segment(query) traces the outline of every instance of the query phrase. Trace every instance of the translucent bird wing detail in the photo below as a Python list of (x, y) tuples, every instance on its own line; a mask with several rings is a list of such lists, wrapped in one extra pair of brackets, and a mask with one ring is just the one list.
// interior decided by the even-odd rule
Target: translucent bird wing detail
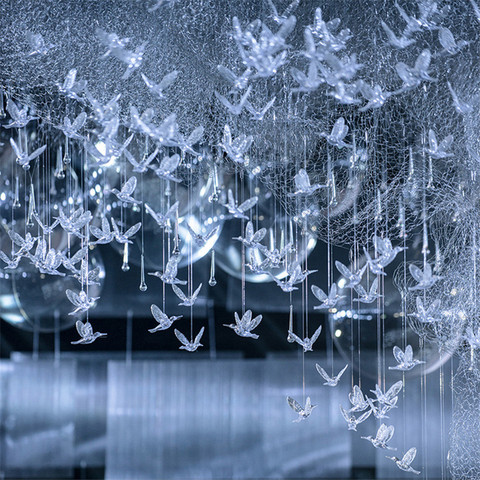
[(159, 324), (163, 323), (168, 320), (168, 317), (157, 305), (153, 304), (151, 306), (151, 312), (154, 318)]
[(337, 374), (337, 381), (340, 380), (341, 377), (347, 369), (348, 367), (348, 363), (346, 366), (345, 364), (345, 368), (344, 366), (341, 371)]
[(187, 339), (184, 334), (183, 334), (179, 331), (176, 329), (175, 328), (174, 333), (175, 335), (180, 342), (184, 345), (189, 345), (190, 342)]
[(337, 140), (342, 140), (346, 135), (348, 131), (348, 126), (345, 125), (345, 121), (343, 117), (340, 117), (335, 123), (333, 127), (331, 132), (331, 136), (335, 138)]
[(203, 325), (198, 334), (195, 338), (194, 342), (195, 344), (199, 344), (204, 332), (205, 328)]
[(413, 264), (411, 264), (410, 263), (409, 268), (410, 273), (415, 280), (419, 283), (423, 281), (423, 273), (421, 269), (417, 266)]
[(315, 285), (311, 285), (311, 290), (313, 294), (319, 301), (324, 302), (328, 298), (324, 291), (319, 287)]
[(135, 234), (141, 227), (141, 222), (138, 222), (138, 223), (129, 228), (124, 234), (125, 237), (129, 238)]
[(174, 284), (173, 283), (172, 288), (174, 292), (180, 300), (184, 301), (183, 302), (187, 300), (187, 298), (181, 289)]
[(132, 195), (135, 190), (137, 184), (137, 180), (135, 176), (131, 176), (127, 181), (122, 187), (121, 189), (121, 193), (123, 194)]
[(239, 204), (238, 210), (241, 210), (239, 211), (244, 212), (250, 209), (254, 206), (255, 206), (258, 200), (258, 198), (259, 197), (255, 196), (248, 199), (240, 205)]
[(348, 268), (342, 263), (338, 261), (335, 261), (335, 265), (337, 269), (342, 275), (348, 279), (349, 278), (353, 275), (352, 274)]
[(415, 447), (412, 447), (406, 452), (402, 459), (402, 463), (407, 464), (405, 465), (410, 465), (413, 461), (416, 455), (416, 451), (417, 452)]
[(67, 297), (72, 304), (77, 307), (81, 305), (81, 303), (78, 294), (69, 289), (67, 289), (66, 292), (65, 291)]
[(303, 409), (301, 405), (295, 400), (291, 397), (287, 396), (287, 401), (289, 405), (296, 413), (300, 413)]
[(428, 134), (429, 148), (434, 152), (438, 150), (438, 144), (435, 132), (431, 129), (430, 129)]
[(322, 329), (322, 326), (320, 325), (312, 336), (311, 338), (312, 344), (315, 343), (321, 333)]
[(308, 189), (310, 186), (310, 181), (307, 173), (304, 169), (300, 169), (296, 175), (295, 174), (295, 179), (294, 179), (297, 190), (302, 191)]
[(192, 299), (196, 299), (201, 289), (203, 284), (201, 282), (200, 284), (194, 292), (192, 296)]
[(397, 346), (394, 346), (393, 349), (393, 354), (396, 360), (399, 364), (404, 362), (405, 358), (404, 352)]
[(411, 362), (413, 359), (413, 350), (411, 345), (407, 345), (405, 349), (405, 352), (404, 357), (407, 362)]
[(83, 127), (83, 126), (85, 123), (87, 118), (87, 114), (85, 112), (81, 112), (76, 118), (73, 123), (72, 126), (72, 130), (76, 131)]
[(75, 324), (78, 334), (82, 337), (84, 336), (83, 331), (84, 331), (83, 327), (84, 327), (83, 321), (79, 320), (77, 320)]
[(22, 152), (20, 150), (18, 146), (13, 138), (10, 138), (10, 143), (17, 157), (19, 158), (22, 156)]
[(262, 319), (262, 315), (258, 315), (251, 320), (248, 325), (248, 330), (253, 330), (260, 324)]
[(170, 157), (164, 157), (161, 162), (159, 169), (160, 169), (161, 173), (165, 174), (169, 174), (173, 172), (178, 166), (180, 162), (180, 156), (177, 154), (175, 154)]
[(164, 76), (160, 82), (158, 87), (162, 90), (163, 90), (167, 88), (174, 83), (180, 73), (177, 71), (172, 71)]
[(331, 378), (322, 367), (318, 364), (315, 365), (318, 372), (323, 378), (323, 379), (327, 381), (327, 382), (332, 380)]
[(390, 400), (391, 400), (395, 397), (396, 397), (403, 387), (403, 382), (400, 380), (391, 386), (389, 390), (386, 392), (385, 396)]

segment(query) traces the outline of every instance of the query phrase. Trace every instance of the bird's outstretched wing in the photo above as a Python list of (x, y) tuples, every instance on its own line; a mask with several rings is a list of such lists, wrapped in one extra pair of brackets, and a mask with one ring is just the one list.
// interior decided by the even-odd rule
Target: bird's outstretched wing
[(172, 288), (174, 292), (180, 300), (181, 299), (184, 303), (187, 299), (187, 298), (181, 289), (174, 284), (172, 284)]
[(297, 413), (301, 412), (303, 409), (301, 405), (295, 400), (291, 397), (287, 396), (287, 401), (290, 407)]
[(331, 378), (322, 367), (318, 364), (315, 365), (318, 372), (324, 379), (324, 380), (328, 382), (332, 380)]
[(206, 327), (202, 327), (196, 337), (195, 336), (194, 344), (199, 344), (204, 332), (205, 328)]
[(312, 336), (311, 338), (312, 344), (315, 343), (319, 336), (322, 330), (322, 325), (320, 325)]
[(412, 447), (407, 451), (403, 457), (402, 462), (403, 463), (407, 465), (410, 465), (413, 461), (416, 455), (416, 451), (417, 452), (415, 447)]
[(187, 339), (181, 332), (176, 329), (175, 328), (174, 333), (175, 335), (180, 342), (184, 345), (189, 345), (190, 342)]

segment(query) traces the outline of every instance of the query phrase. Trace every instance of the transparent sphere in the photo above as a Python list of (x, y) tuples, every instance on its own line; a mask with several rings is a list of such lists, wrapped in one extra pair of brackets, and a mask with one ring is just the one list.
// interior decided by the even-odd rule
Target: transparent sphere
[[(69, 314), (74, 308), (65, 295), (66, 288), (78, 292), (81, 288), (81, 283), (69, 274), (63, 277), (59, 276), (41, 274), (27, 259), (22, 259), (17, 269), (12, 271), (4, 271), (0, 273), (0, 315), (2, 319), (19, 328), (30, 331), (34, 331), (34, 325), (42, 332), (54, 331), (57, 325), (60, 329), (70, 328), (79, 317)], [(88, 257), (89, 263), (89, 271), (99, 266), (99, 285), (88, 285), (88, 294), (92, 297), (100, 296), (103, 287), (105, 276), (105, 267), (99, 249), (90, 250)], [(57, 314), (59, 319), (54, 319)]]
[[(389, 376), (401, 376), (402, 372), (388, 370), (389, 365), (394, 367), (397, 363), (393, 355), (392, 350), (395, 345), (403, 348), (404, 342), (413, 346), (414, 358), (426, 361), (425, 368), (426, 374), (435, 371), (451, 357), (451, 351), (444, 351), (440, 353), (437, 344), (430, 342), (423, 342), (423, 357), (419, 348), (419, 337), (411, 327), (409, 319), (404, 317), (402, 309), (402, 298), (400, 292), (394, 284), (394, 272), (399, 266), (403, 267), (403, 255), (400, 254), (394, 262), (385, 269), (387, 275), (379, 281), (385, 284), (382, 288), (384, 296), (380, 303), (374, 302), (368, 304), (352, 301), (359, 296), (355, 292), (345, 286), (345, 279), (339, 275), (336, 279), (339, 294), (346, 297), (339, 300), (335, 308), (329, 310), (329, 323), (336, 346), (347, 361), (351, 361), (352, 351), (355, 360), (359, 347), (363, 360), (361, 374), (376, 379), (377, 375), (377, 368), (365, 368), (367, 354), (382, 355), (385, 351), (385, 365)], [(370, 273), (365, 272), (361, 285), (367, 290), (367, 277), (369, 287), (377, 276)], [(411, 370), (404, 373), (408, 376), (417, 376), (423, 374), (423, 366), (417, 366)], [(360, 257), (358, 264), (360, 268), (365, 264), (365, 257)], [(358, 370), (358, 362), (354, 361), (354, 368)], [(377, 363), (369, 362), (370, 367)], [(407, 315), (413, 311), (407, 309)], [(377, 351), (380, 344), (380, 352)], [(379, 344), (379, 335), (381, 339)]]

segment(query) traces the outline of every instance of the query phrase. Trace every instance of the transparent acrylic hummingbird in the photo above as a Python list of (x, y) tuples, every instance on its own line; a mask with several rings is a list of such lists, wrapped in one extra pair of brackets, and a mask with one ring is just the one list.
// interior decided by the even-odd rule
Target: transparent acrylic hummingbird
[(59, 92), (70, 98), (77, 100), (82, 102), (80, 95), (85, 89), (87, 84), (85, 80), (76, 82), (77, 69), (73, 67), (67, 74), (63, 83), (57, 83), (57, 85)]
[(343, 417), (347, 423), (348, 430), (357, 431), (357, 426), (361, 423), (365, 421), (371, 414), (371, 409), (361, 415), (357, 418), (352, 412), (352, 410), (348, 411), (344, 409), (342, 405), (340, 405), (340, 409)]
[(174, 284), (172, 284), (172, 288), (174, 292), (177, 296), (183, 302), (179, 303), (179, 306), (193, 306), (203, 285), (201, 282), (200, 284), (191, 296), (186, 296), (178, 286)]
[(139, 222), (128, 229), (123, 233), (120, 230), (114, 218), (111, 216), (111, 222), (114, 234), (114, 238), (118, 243), (123, 244), (127, 243), (132, 244), (133, 242), (129, 239), (135, 235), (141, 227), (141, 222)]
[(202, 247), (206, 245), (209, 240), (217, 235), (220, 229), (220, 225), (218, 225), (205, 234), (198, 233), (187, 221), (186, 225), (190, 235), (194, 242), (197, 246)]
[(377, 419), (381, 419), (388, 418), (387, 414), (392, 408), (396, 408), (397, 400), (398, 402), (398, 397), (394, 397), (391, 404), (381, 404), (375, 405), (372, 399), (367, 397), (367, 401), (369, 404), (371, 411)]
[(380, 388), (378, 384), (375, 385), (375, 390), (370, 390), (377, 397), (372, 401), (391, 406), (395, 402), (399, 392), (403, 389), (403, 381), (401, 380), (392, 385), (389, 389), (385, 392)]
[(352, 288), (360, 284), (363, 275), (367, 267), (366, 263), (362, 268), (355, 272), (350, 271), (344, 264), (338, 261), (335, 261), (335, 265), (337, 269), (345, 278), (349, 282), (345, 286), (345, 288)]
[(303, 347), (304, 352), (313, 351), (313, 345), (319, 337), (322, 330), (322, 326), (320, 325), (314, 333), (310, 339), (307, 335), (303, 340), (291, 331), (289, 329), (288, 334), (296, 343)]
[(392, 457), (385, 457), (392, 460), (396, 463), (396, 464), (399, 469), (409, 473), (420, 474), (420, 471), (415, 470), (411, 465), (416, 455), (416, 448), (412, 447), (405, 453), (402, 459), (400, 459), (396, 456)]
[(444, 138), (441, 142), (438, 142), (435, 132), (430, 128), (428, 135), (428, 147), (426, 151), (432, 158), (437, 159), (441, 159), (454, 156), (452, 155), (454, 154), (448, 151), (452, 145), (453, 141), (453, 135), (449, 135)]
[(383, 21), (381, 21), (381, 25), (386, 34), (388, 39), (388, 43), (392, 46), (399, 49), (403, 49), (407, 47), (416, 42), (416, 40), (408, 37), (404, 35), (398, 36), (394, 33), (388, 25)]
[(231, 84), (234, 90), (242, 90), (246, 88), (252, 72), (251, 68), (247, 68), (242, 74), (238, 76), (228, 68), (222, 65), (218, 65), (217, 69), (220, 74), (227, 82)]
[(459, 114), (464, 115), (469, 114), (473, 112), (473, 106), (468, 103), (464, 101), (460, 100), (460, 99), (449, 81), (447, 81), (447, 85), (451, 94), (453, 103), (455, 109)]
[(358, 385), (355, 385), (352, 392), (347, 395), (352, 406), (348, 412), (361, 412), (369, 408), (369, 404), (362, 391)]
[(175, 70), (165, 75), (158, 84), (155, 83), (146, 76), (145, 74), (141, 73), (141, 76), (145, 84), (152, 93), (156, 95), (160, 98), (164, 98), (164, 91), (174, 83), (178, 77), (179, 72)]
[(227, 98), (220, 94), (216, 91), (214, 92), (217, 99), (227, 110), (230, 113), (234, 115), (240, 115), (242, 111), (246, 104), (248, 98), (253, 88), (249, 86), (243, 95), (239, 99), (238, 103), (234, 104), (230, 102)]
[(275, 96), (270, 100), (269, 100), (263, 108), (255, 108), (250, 101), (247, 100), (245, 103), (245, 107), (247, 111), (251, 114), (251, 118), (256, 121), (262, 121), (264, 118), (266, 114), (271, 108), (275, 102), (276, 98)]
[(364, 246), (363, 248), (364, 253), (366, 260), (366, 262), (369, 267), (370, 271), (375, 275), (384, 275), (385, 277), (386, 273), (383, 270), (383, 266), (378, 262), (371, 257), (368, 251)]
[(30, 46), (30, 51), (27, 56), (40, 55), (46, 55), (49, 51), (55, 47), (53, 44), (46, 44), (44, 37), (40, 34), (35, 34), (29, 31), (26, 34), (27, 40)]
[(267, 232), (266, 228), (261, 228), (255, 232), (252, 220), (248, 221), (245, 230), (245, 236), (234, 237), (233, 239), (242, 242), (245, 247), (256, 248), (260, 246), (260, 243), (264, 238)]
[(384, 297), (378, 293), (378, 278), (375, 278), (372, 283), (368, 292), (367, 292), (363, 286), (359, 284), (354, 286), (354, 289), (357, 293), (360, 296), (352, 301), (368, 304), (373, 302), (379, 298)]
[(294, 176), (295, 190), (293, 193), (289, 194), (289, 196), (305, 196), (310, 195), (321, 188), (327, 188), (326, 185), (315, 184), (311, 184), (309, 177), (305, 169), (300, 169), (296, 175)]
[(6, 253), (0, 250), (0, 260), (1, 260), (7, 265), (3, 267), (3, 269), (8, 270), (14, 270), (17, 268), (22, 257), (21, 256), (17, 256), (11, 259), (8, 257)]
[(23, 237), (13, 230), (8, 230), (8, 234), (13, 243), (14, 244), (21, 248), (15, 253), (15, 257), (26, 256), (34, 246), (38, 238), (32, 236), (28, 231), (25, 235), (25, 237)]
[(431, 53), (429, 49), (424, 49), (419, 55), (416, 60), (414, 67), (409, 66), (403, 62), (398, 62), (395, 67), (397, 74), (403, 82), (401, 88), (393, 93), (400, 93), (414, 88), (420, 85), (423, 81), (436, 82), (437, 80), (431, 77), (428, 71), (431, 61)]
[(311, 290), (313, 294), (322, 304), (314, 307), (314, 309), (329, 309), (335, 307), (339, 299), (345, 298), (345, 296), (338, 295), (337, 291), (337, 287), (336, 283), (333, 283), (330, 288), (328, 295), (320, 288), (318, 286), (314, 285), (311, 286)]
[(414, 286), (409, 288), (410, 291), (420, 290), (424, 290), (429, 288), (433, 286), (437, 281), (443, 278), (442, 276), (434, 275), (430, 264), (426, 263), (423, 271), (417, 266), (413, 264), (409, 264), (409, 269), (410, 273), (417, 283), (418, 284)]
[(254, 196), (248, 199), (239, 205), (238, 206), (231, 189), (228, 189), (228, 202), (224, 205), (228, 210), (231, 215), (235, 218), (245, 219), (248, 220), (248, 216), (244, 213), (256, 205), (258, 201), (258, 197)]
[(115, 233), (111, 230), (109, 220), (103, 215), (101, 222), (101, 229), (93, 225), (90, 226), (89, 230), (92, 235), (98, 240), (92, 242), (91, 241), (92, 245), (101, 244), (107, 244), (113, 241), (115, 237)]
[(308, 70), (306, 74), (300, 70), (294, 67), (290, 68), (290, 72), (294, 80), (298, 83), (298, 87), (292, 88), (291, 92), (308, 92), (316, 90), (321, 84), (325, 82), (323, 78), (318, 74), (318, 69), (316, 61), (311, 61), (309, 64)]
[(5, 128), (22, 128), (26, 126), (30, 121), (39, 119), (37, 117), (28, 115), (29, 106), (25, 105), (23, 108), (19, 108), (10, 97), (7, 101), (6, 109), (10, 116), (12, 120), (7, 124), (2, 126)]
[(128, 79), (142, 64), (147, 42), (145, 42), (136, 47), (134, 51), (129, 50), (122, 47), (115, 47), (111, 49), (111, 54), (127, 65), (126, 69), (124, 73), (121, 78), (124, 80)]
[(158, 167), (156, 165), (155, 167), (149, 166), (159, 178), (162, 178), (166, 180), (172, 181), (176, 183), (181, 183), (182, 180), (175, 176), (174, 173), (180, 164), (181, 160), (180, 155), (176, 154), (169, 156), (165, 156), (161, 161)]
[(88, 297), (85, 291), (81, 290), (78, 294), (71, 290), (67, 288), (66, 293), (68, 300), (72, 303), (75, 308), (69, 315), (74, 315), (85, 312), (91, 308), (99, 297)]
[(445, 27), (441, 27), (438, 31), (438, 38), (441, 45), (446, 53), (453, 55), (457, 54), (461, 50), (469, 44), (469, 42), (462, 40), (456, 41), (453, 34), (449, 28)]
[(151, 312), (154, 318), (158, 324), (155, 328), (147, 330), (151, 333), (154, 333), (160, 331), (166, 330), (172, 326), (173, 322), (183, 317), (182, 315), (178, 316), (172, 316), (170, 317), (166, 314), (156, 305), (152, 303), (151, 308)]
[(79, 344), (90, 344), (94, 342), (97, 338), (107, 336), (106, 333), (93, 332), (92, 326), (89, 321), (84, 322), (79, 319), (76, 323), (76, 327), (77, 331), (81, 338), (78, 340), (70, 343), (74, 345)]
[(78, 250), (75, 254), (71, 256), (67, 256), (63, 254), (62, 262), (64, 267), (68, 270), (73, 273), (77, 273), (78, 271), (75, 265), (83, 260), (86, 256), (88, 252), (87, 247), (83, 247)]
[(65, 116), (63, 124), (58, 127), (64, 134), (67, 137), (71, 139), (82, 140), (84, 137), (77, 132), (82, 129), (85, 124), (87, 119), (87, 115), (85, 112), (81, 112), (72, 122), (68, 116)]
[(77, 279), (82, 286), (89, 285), (100, 285), (100, 267), (98, 266), (94, 268), (89, 268), (88, 262), (84, 258), (81, 262), (80, 269), (73, 274), (74, 278)]
[(244, 156), (252, 144), (253, 142), (253, 137), (250, 135), (240, 134), (237, 138), (233, 139), (229, 125), (225, 125), (222, 143), (218, 144), (226, 153), (229, 158), (233, 161), (238, 164), (243, 164), (245, 161)]
[(25, 170), (30, 170), (30, 162), (34, 160), (40, 156), (46, 149), (46, 144), (36, 150), (30, 154), (27, 152), (22, 150), (17, 144), (13, 138), (10, 138), (10, 143), (14, 151), (16, 156), (16, 160), (17, 164), (21, 166)]
[(287, 402), (291, 409), (298, 414), (298, 418), (292, 421), (294, 423), (298, 423), (302, 421), (307, 419), (311, 414), (313, 410), (317, 405), (313, 405), (309, 396), (306, 399), (305, 407), (303, 407), (295, 400), (291, 397), (287, 395)]
[(235, 324), (224, 324), (224, 326), (228, 327), (234, 330), (236, 334), (242, 337), (247, 337), (255, 339), (259, 338), (258, 334), (251, 333), (260, 323), (262, 319), (262, 315), (259, 315), (253, 318), (252, 317), (252, 310), (247, 310), (241, 317), (234, 311)]
[(188, 341), (186, 337), (181, 332), (176, 329), (174, 331), (176, 338), (183, 344), (178, 349), (183, 349), (192, 352), (196, 351), (200, 346), (204, 346), (200, 342), (204, 332), (205, 328), (206, 327), (202, 327), (197, 335), (193, 341)]
[(369, 436), (371, 435), (365, 437), (363, 436), (360, 438), (370, 441), (375, 448), (381, 449), (396, 450), (396, 448), (391, 447), (387, 444), (392, 438), (394, 434), (394, 425), (388, 426), (382, 423), (379, 428), (377, 432), (375, 437)]
[(167, 209), (166, 213), (164, 214), (161, 212), (156, 212), (147, 204), (145, 204), (145, 209), (148, 214), (152, 216), (152, 217), (160, 228), (170, 229), (170, 220), (175, 218), (179, 205), (179, 202), (177, 201)]
[(167, 262), (164, 272), (157, 271), (152, 273), (148, 273), (149, 275), (159, 277), (164, 283), (173, 285), (177, 284), (182, 285), (186, 285), (188, 281), (181, 280), (177, 278), (178, 264), (181, 258), (180, 255), (171, 255)]
[(104, 58), (111, 54), (113, 49), (121, 49), (125, 48), (128, 43), (130, 42), (130, 38), (121, 38), (115, 33), (108, 33), (99, 28), (97, 28), (95, 32), (101, 43), (106, 47), (107, 47), (107, 51), (101, 56)]
[(417, 365), (426, 363), (425, 361), (421, 361), (413, 358), (413, 350), (411, 345), (407, 345), (404, 352), (400, 347), (396, 346), (393, 347), (393, 355), (397, 362), (397, 365), (388, 367), (390, 371), (391, 370), (408, 371), (412, 369)]
[(431, 303), (428, 307), (425, 307), (421, 297), (416, 297), (416, 304), (417, 312), (412, 313), (407, 315), (414, 317), (419, 321), (423, 323), (433, 323), (441, 321), (440, 314), (441, 303), (439, 299), (437, 299)]
[(318, 372), (322, 377), (325, 381), (324, 385), (333, 387), (337, 386), (338, 383), (341, 377), (344, 373), (348, 367), (348, 364), (343, 367), (337, 375), (330, 377), (324, 369), (318, 364), (315, 364), (316, 368)]
[(376, 236), (374, 238), (374, 243), (378, 254), (377, 258), (372, 261), (380, 266), (384, 268), (394, 261), (394, 260), (398, 254), (406, 249), (406, 247), (395, 246), (394, 248), (391, 242), (387, 237), (383, 238)]
[(69, 215), (64, 212), (62, 208), (59, 209), (59, 216), (57, 217), (63, 230), (67, 233), (76, 236), (80, 238), (84, 238), (80, 230), (85, 227), (92, 219), (92, 213), (88, 210), (84, 211), (83, 207), (79, 207)]
[(117, 196), (118, 199), (124, 203), (128, 203), (139, 204), (142, 202), (137, 200), (132, 197), (137, 185), (137, 179), (135, 176), (131, 176), (125, 183), (122, 187), (120, 191), (118, 189), (114, 188), (110, 191)]
[(321, 133), (322, 136), (326, 138), (326, 139), (329, 144), (338, 148), (348, 147), (351, 146), (347, 144), (343, 141), (348, 133), (349, 127), (345, 124), (345, 120), (342, 116), (336, 120), (336, 121), (330, 133), (329, 134), (325, 133)]

